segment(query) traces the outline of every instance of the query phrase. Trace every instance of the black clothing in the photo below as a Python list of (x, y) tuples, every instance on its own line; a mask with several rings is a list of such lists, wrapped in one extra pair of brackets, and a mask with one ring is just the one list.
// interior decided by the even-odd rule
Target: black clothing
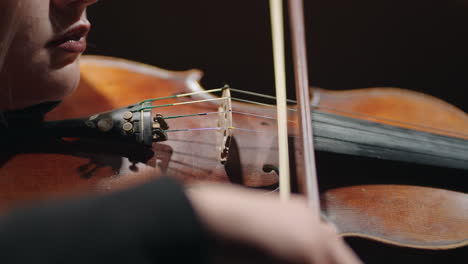
[(58, 105), (61, 101), (57, 101), (53, 102), (48, 102), (39, 104), (22, 109), (18, 110), (10, 111), (0, 112), (0, 129), (11, 127), (25, 126), (30, 127), (43, 121), (45, 114), (50, 111)]
[(135, 188), (116, 193), (84, 199), (48, 203), (41, 207), (17, 210), (0, 219), (0, 263), (100, 263), (130, 263), (134, 264), (145, 263), (204, 263), (207, 240), (205, 233), (181, 187), (173, 179), (163, 178)]
[[(48, 102), (39, 104), (22, 109), (17, 110), (0, 112), (0, 147), (11, 144), (15, 144), (15, 140), (23, 141), (22, 140), (26, 139), (33, 134), (35, 127), (39, 125), (43, 122), (45, 114), (50, 111), (58, 105), (60, 101), (54, 102)], [(17, 139), (18, 133), (24, 134), (24, 138), (19, 137)], [(14, 129), (11, 131), (9, 130)]]

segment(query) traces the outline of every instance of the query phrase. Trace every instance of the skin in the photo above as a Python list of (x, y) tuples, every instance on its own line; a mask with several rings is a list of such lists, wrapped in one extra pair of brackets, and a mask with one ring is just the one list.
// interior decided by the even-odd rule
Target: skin
[[(2, 39), (2, 52), (6, 54), (0, 64), (4, 66), (0, 73), (0, 82), (2, 86), (0, 90), (0, 110), (9, 110), (18, 109), (43, 102), (59, 100), (72, 92), (76, 88), (79, 81), (79, 64), (77, 59), (80, 54), (63, 52), (46, 46), (52, 39), (65, 30), (78, 23), (87, 23), (85, 11), (87, 6), (96, 2), (98, 0), (44, 0), (39, 1), (31, 0), (1, 0), (0, 9), (2, 13), (0, 17), (0, 24), (5, 26), (1, 29)], [(16, 12), (17, 19), (12, 20), (11, 16)]]
[[(206, 230), (217, 240), (237, 243), (260, 250), (264, 253), (281, 261), (292, 263), (359, 263), (359, 261), (338, 235), (336, 231), (331, 225), (321, 222), (319, 216), (311, 212), (303, 199), (297, 196), (287, 203), (281, 203), (275, 196), (239, 187), (205, 184), (187, 188), (186, 193)], [(0, 111), (19, 109), (43, 102), (61, 100), (77, 87), (79, 80), (79, 54), (67, 52), (50, 47), (48, 43), (58, 35), (78, 23), (88, 23), (86, 17), (86, 8), (97, 0), (0, 0)], [(143, 170), (140, 175), (122, 179), (118, 182), (107, 182), (116, 185), (113, 189), (126, 188), (131, 185), (140, 184), (159, 175), (159, 170)], [(104, 191), (109, 186), (101, 186)]]

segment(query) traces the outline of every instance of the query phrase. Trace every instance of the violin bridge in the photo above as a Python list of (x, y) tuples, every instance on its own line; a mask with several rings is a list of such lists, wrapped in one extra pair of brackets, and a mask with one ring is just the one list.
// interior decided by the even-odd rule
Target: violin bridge
[(219, 129), (217, 139), (217, 147), (219, 154), (219, 160), (221, 164), (225, 164), (227, 161), (229, 152), (229, 148), (233, 132), (232, 131), (233, 126), (232, 113), (232, 105), (230, 87), (225, 85), (222, 92), (222, 98), (225, 98), (220, 105), (218, 109), (218, 123), (217, 125)]

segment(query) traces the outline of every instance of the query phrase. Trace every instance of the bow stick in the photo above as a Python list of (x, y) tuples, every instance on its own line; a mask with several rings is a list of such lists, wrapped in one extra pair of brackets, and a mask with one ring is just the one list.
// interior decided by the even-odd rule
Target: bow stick
[[(296, 163), (299, 181), (305, 183), (305, 190), (301, 190), (306, 193), (312, 210), (316, 210), (318, 216), (320, 213), (320, 207), (313, 141), (312, 119), (309, 92), (306, 45), (303, 4), (301, 0), (289, 0), (289, 14), (292, 38), (293, 56), (298, 114), (299, 125), (298, 140), (295, 145)], [(283, 17), (283, 4), (282, 0), (270, 0), (273, 47), (275, 71), (275, 82), (277, 102), (278, 130), (279, 158), (280, 196), (283, 201), (289, 199), (290, 193), (289, 158), (288, 143), (287, 120), (286, 93), (286, 80)]]

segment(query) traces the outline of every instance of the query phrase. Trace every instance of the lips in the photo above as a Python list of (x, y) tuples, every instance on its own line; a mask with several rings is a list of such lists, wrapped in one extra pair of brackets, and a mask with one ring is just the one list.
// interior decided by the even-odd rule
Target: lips
[(87, 46), (86, 41), (86, 37), (90, 29), (90, 24), (83, 24), (74, 27), (62, 34), (52, 40), (48, 45), (50, 47), (57, 48), (70, 53), (81, 53), (85, 51)]

